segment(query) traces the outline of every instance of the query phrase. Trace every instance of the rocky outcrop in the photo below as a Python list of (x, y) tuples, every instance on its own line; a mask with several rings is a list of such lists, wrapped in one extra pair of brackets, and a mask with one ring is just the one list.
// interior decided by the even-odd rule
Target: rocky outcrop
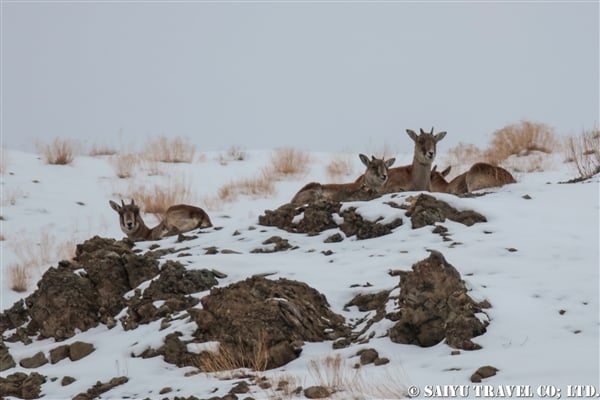
[(388, 317), (396, 322), (389, 332), (390, 339), (395, 343), (413, 344), (424, 347), (432, 346), (444, 340), (449, 346), (460, 349), (471, 350), (480, 349), (479, 345), (473, 342), (471, 338), (484, 334), (488, 323), (481, 320), (475, 315), (492, 306), (486, 302), (478, 303), (469, 297), (465, 285), (456, 269), (446, 261), (442, 254), (436, 251), (431, 251), (431, 256), (413, 265), (411, 271), (399, 271), (395, 272), (400, 276), (400, 294), (397, 302), (398, 310)]

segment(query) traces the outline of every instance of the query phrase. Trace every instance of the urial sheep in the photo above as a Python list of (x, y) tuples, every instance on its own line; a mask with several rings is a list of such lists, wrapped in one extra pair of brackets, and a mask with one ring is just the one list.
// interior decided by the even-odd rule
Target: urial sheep
[[(472, 165), (469, 170), (455, 177), (451, 181), (447, 182), (443, 173), (435, 177), (435, 186), (432, 180), (432, 187), (434, 191), (456, 194), (463, 194), (486, 188), (497, 187), (517, 182), (513, 176), (506, 169), (486, 163), (479, 162)], [(445, 171), (450, 169), (448, 167)]]
[(291, 201), (292, 204), (302, 204), (313, 203), (319, 200), (326, 200), (334, 202), (365, 200), (376, 197), (381, 194), (384, 186), (388, 179), (388, 171), (390, 166), (395, 162), (394, 158), (386, 160), (384, 158), (379, 159), (372, 156), (370, 160), (366, 155), (360, 153), (359, 158), (366, 167), (365, 173), (356, 181), (351, 183), (337, 184), (324, 184), (313, 182), (306, 185), (295, 195)]
[(409, 129), (405, 130), (415, 144), (412, 164), (400, 167), (393, 168), (389, 170), (389, 179), (385, 186), (384, 191), (388, 193), (403, 191), (431, 191), (431, 167), (436, 155), (436, 144), (445, 137), (446, 131), (435, 134), (433, 127), (430, 133), (424, 131), (420, 128), (420, 135)]
[(130, 204), (125, 204), (122, 199), (120, 205), (113, 201), (109, 201), (110, 206), (119, 213), (120, 226), (122, 230), (131, 241), (157, 240), (166, 236), (170, 236), (190, 231), (197, 228), (203, 228), (212, 226), (210, 219), (206, 212), (202, 209), (194, 206), (182, 204), (169, 207), (166, 212), (163, 219), (158, 225), (153, 228), (149, 228), (144, 222), (140, 214), (140, 209), (132, 199)]

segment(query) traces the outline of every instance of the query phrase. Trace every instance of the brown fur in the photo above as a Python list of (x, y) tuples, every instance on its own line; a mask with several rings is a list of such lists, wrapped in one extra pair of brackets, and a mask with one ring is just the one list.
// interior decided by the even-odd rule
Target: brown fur
[(411, 190), (420, 191), (424, 190), (431, 191), (431, 167), (436, 154), (436, 144), (445, 137), (446, 131), (433, 135), (434, 128), (428, 133), (420, 129), (420, 135), (409, 129), (405, 131), (415, 143), (413, 158), (413, 163), (409, 165), (390, 169), (388, 181), (385, 186), (385, 192), (388, 193)]
[(131, 241), (157, 240), (167, 236), (171, 236), (190, 231), (199, 228), (211, 227), (212, 224), (208, 215), (203, 209), (193, 206), (182, 204), (169, 207), (166, 212), (163, 220), (156, 226), (150, 229), (144, 222), (140, 214), (140, 209), (132, 200), (130, 204), (125, 204), (122, 200), (120, 205), (112, 201), (109, 201), (110, 206), (119, 213), (120, 225), (122, 230)]
[(503, 168), (480, 162), (475, 164), (467, 171), (457, 176), (449, 182), (444, 184), (445, 180), (442, 176), (441, 180), (436, 177), (436, 186), (435, 191), (456, 194), (463, 194), (486, 188), (497, 187), (517, 182), (508, 171)]
[(302, 204), (313, 203), (319, 200), (326, 200), (336, 202), (360, 200), (364, 200), (375, 196), (381, 192), (388, 178), (388, 174), (389, 168), (395, 160), (394, 158), (388, 160), (378, 159), (372, 156), (371, 160), (363, 154), (358, 155), (366, 168), (365, 173), (354, 182), (341, 184), (324, 184), (313, 182), (306, 185), (295, 195), (291, 201), (292, 204)]

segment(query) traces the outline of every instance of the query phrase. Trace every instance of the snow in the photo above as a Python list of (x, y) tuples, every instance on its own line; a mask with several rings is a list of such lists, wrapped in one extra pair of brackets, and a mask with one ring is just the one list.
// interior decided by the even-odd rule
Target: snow
[[(324, 239), (339, 231), (334, 229), (315, 236), (288, 233), (277, 228), (258, 226), (258, 216), (289, 201), (297, 190), (310, 181), (330, 182), (324, 167), (334, 154), (311, 153), (311, 170), (303, 176), (276, 182), (277, 193), (267, 198), (240, 196), (235, 202), (222, 204), (212, 210), (203, 205), (203, 199), (214, 197), (219, 187), (235, 180), (257, 176), (270, 162), (271, 150), (248, 151), (244, 161), (219, 162), (219, 153), (205, 153), (201, 160), (190, 164), (159, 164), (161, 175), (151, 177), (141, 168), (131, 180), (117, 178), (108, 157), (79, 156), (71, 166), (47, 166), (37, 155), (5, 149), (7, 164), (2, 180), (1, 305), (3, 310), (32, 293), (42, 272), (59, 261), (51, 252), (32, 269), (28, 290), (19, 294), (11, 289), (8, 268), (22, 261), (23, 255), (63, 243), (78, 243), (94, 235), (122, 238), (117, 215), (107, 202), (119, 199), (129, 185), (149, 185), (182, 177), (192, 187), (199, 206), (206, 208), (216, 228), (209, 228), (196, 239), (178, 245), (172, 237), (160, 241), (161, 246), (190, 247), (189, 256), (167, 255), (164, 259), (176, 259), (191, 269), (211, 268), (227, 274), (219, 283), (222, 287), (259, 273), (302, 281), (325, 294), (333, 310), (349, 320), (367, 315), (354, 308), (344, 307), (356, 294), (392, 290), (398, 295), (398, 278), (389, 276), (388, 270), (407, 269), (428, 255), (428, 249), (438, 250), (461, 274), (475, 300), (487, 299), (493, 306), (479, 317), (491, 321), (485, 334), (474, 339), (483, 349), (453, 355), (445, 342), (429, 348), (396, 344), (383, 336), (392, 323), (385, 319), (369, 327), (375, 334), (369, 343), (333, 351), (331, 343), (305, 343), (300, 357), (282, 368), (260, 373), (275, 383), (283, 377), (305, 387), (319, 382), (313, 363), (339, 354), (349, 375), (360, 373), (368, 384), (401, 387), (435, 385), (471, 385), (469, 378), (480, 366), (491, 365), (499, 369), (498, 374), (483, 381), (491, 385), (531, 385), (533, 393), (539, 385), (554, 385), (565, 393), (568, 385), (599, 385), (599, 177), (575, 184), (557, 183), (576, 176), (570, 165), (555, 161), (547, 171), (520, 174), (518, 183), (491, 190), (489, 195), (464, 199), (443, 193), (433, 195), (459, 209), (472, 209), (486, 216), (488, 222), (467, 227), (451, 221), (445, 221), (455, 247), (431, 231), (431, 226), (413, 230), (403, 210), (384, 204), (390, 201), (400, 204), (415, 193), (390, 194), (369, 202), (348, 203), (366, 219), (388, 223), (401, 216), (404, 223), (387, 236), (360, 241), (353, 237), (338, 243), (324, 243)], [(100, 325), (59, 344), (86, 341), (101, 349), (76, 362), (66, 360), (36, 368), (38, 373), (59, 379), (43, 384), (42, 392), (46, 399), (67, 399), (115, 376), (127, 376), (130, 381), (104, 394), (102, 398), (165, 398), (157, 393), (166, 386), (174, 389), (169, 395), (206, 397), (225, 395), (236, 381), (221, 380), (218, 374), (187, 374), (195, 368), (177, 368), (158, 357), (149, 359), (132, 358), (149, 347), (158, 348), (167, 334), (178, 331), (189, 337), (195, 329), (195, 323), (184, 317), (161, 331), (159, 320), (126, 332), (119, 324), (110, 330)], [(15, 361), (58, 346), (52, 338), (27, 344), (5, 342)], [(356, 351), (372, 347), (391, 362), (381, 367), (365, 366), (358, 372), (351, 367), (357, 362)], [(266, 246), (261, 243), (277, 234), (298, 249), (270, 254), (250, 254), (251, 249)], [(274, 398), (274, 392), (251, 386), (253, 399)], [(210, 246), (242, 253), (205, 255), (205, 248)], [(218, 343), (194, 344), (188, 350), (197, 352), (218, 347)], [(72, 376), (77, 380), (67, 387), (59, 384), (63, 376)], [(19, 366), (1, 373), (3, 377), (18, 371), (32, 372)], [(355, 175), (363, 168), (355, 156)], [(148, 249), (152, 242), (136, 244), (139, 249)], [(145, 217), (149, 225), (155, 223), (150, 216)], [(365, 391), (364, 398), (377, 398)], [(333, 397), (346, 398), (343, 392)]]

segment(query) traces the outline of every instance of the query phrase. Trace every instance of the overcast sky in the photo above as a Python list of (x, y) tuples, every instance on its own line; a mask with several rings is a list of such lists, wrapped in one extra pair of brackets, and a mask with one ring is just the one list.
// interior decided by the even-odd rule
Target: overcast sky
[(223, 150), (235, 145), (250, 149), (292, 146), (309, 150), (336, 151), (369, 151), (386, 145), (412, 152), (412, 143), (404, 132), (406, 128), (446, 130), (445, 149), (461, 141), (485, 145), (497, 128), (525, 119), (547, 123), (561, 134), (578, 133), (585, 128), (599, 127), (599, 2), (552, 2), (226, 2), (2, 2), (2, 6), (2, 123), (3, 146), (12, 149), (32, 149), (36, 138), (78, 138), (89, 144), (129, 143), (158, 135), (189, 137), (202, 150)]

